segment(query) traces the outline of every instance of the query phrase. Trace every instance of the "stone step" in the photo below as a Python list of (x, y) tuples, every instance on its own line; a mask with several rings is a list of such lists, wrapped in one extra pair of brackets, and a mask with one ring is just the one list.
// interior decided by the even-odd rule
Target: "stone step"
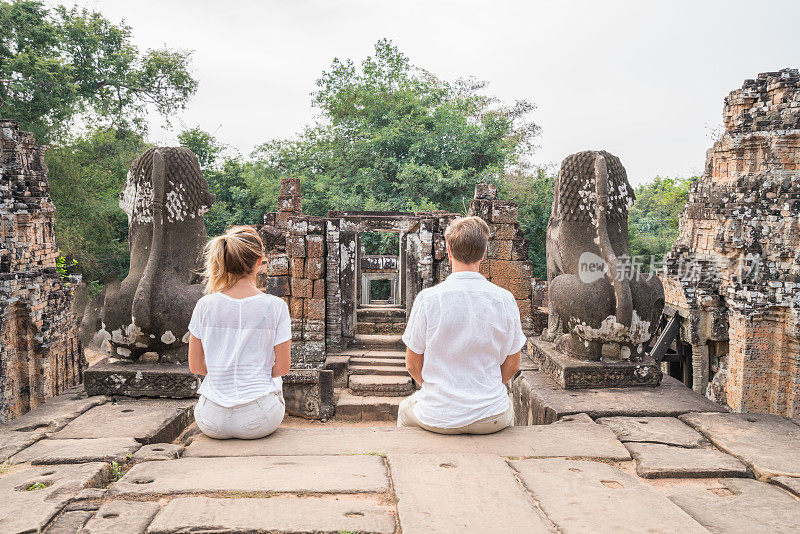
[(371, 335), (367, 334), (356, 334), (356, 335), (350, 345), (350, 348), (357, 348), (366, 347), (374, 349), (385, 349), (405, 350), (405, 346), (400, 335), (394, 334), (388, 334), (384, 335), (376, 334)]
[(374, 349), (368, 350), (362, 354), (358, 355), (361, 356), (371, 358), (405, 358), (406, 351), (404, 346), (402, 350), (376, 350)]
[(400, 323), (384, 322), (379, 322), (375, 323), (371, 322), (364, 322), (358, 321), (356, 328), (356, 333), (368, 335), (377, 334), (402, 334), (405, 330), (405, 322)]
[(365, 365), (376, 366), (386, 366), (405, 367), (405, 358), (399, 357), (395, 358), (391, 357), (373, 358), (367, 357), (359, 357), (355, 358), (351, 358), (349, 361), (349, 366), (361, 366)]
[(349, 387), (352, 394), (363, 396), (407, 396), (414, 392), (414, 388), (410, 376), (352, 375), (349, 380)]
[(375, 322), (389, 322), (393, 321), (400, 322), (405, 322), (406, 318), (406, 311), (404, 307), (379, 307), (375, 308), (361, 308), (356, 311), (358, 321)]
[(388, 365), (351, 365), (349, 369), (350, 375), (351, 377), (355, 375), (369, 375), (392, 376), (406, 376), (407, 373), (404, 367)]
[(334, 420), (347, 421), (364, 421), (387, 422), (396, 422), (399, 404), (405, 397), (365, 396), (354, 395), (345, 389), (339, 395), (337, 402), (336, 414)]

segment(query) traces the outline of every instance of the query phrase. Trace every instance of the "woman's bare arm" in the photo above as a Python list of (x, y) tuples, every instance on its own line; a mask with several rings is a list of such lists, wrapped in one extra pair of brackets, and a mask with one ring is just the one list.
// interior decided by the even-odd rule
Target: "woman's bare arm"
[(189, 345), (189, 350), (188, 354), (189, 366), (191, 372), (197, 375), (205, 376), (207, 373), (207, 368), (206, 366), (204, 352), (201, 340), (190, 334)]
[(275, 362), (272, 369), (272, 377), (281, 377), (287, 374), (290, 368), (291, 362), (291, 342), (290, 340), (274, 346)]

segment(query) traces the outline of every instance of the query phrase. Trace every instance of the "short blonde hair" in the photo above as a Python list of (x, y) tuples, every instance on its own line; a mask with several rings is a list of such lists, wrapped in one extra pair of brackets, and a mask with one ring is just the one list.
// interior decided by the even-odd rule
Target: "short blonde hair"
[(447, 245), (453, 257), (460, 262), (467, 264), (473, 264), (483, 259), (486, 252), (490, 233), (489, 225), (480, 217), (472, 216), (454, 220), (447, 228), (444, 234)]
[(206, 292), (211, 293), (225, 290), (231, 287), (241, 278), (251, 274), (257, 262), (263, 255), (263, 243), (257, 231), (251, 226), (234, 226), (227, 229), (226, 233), (210, 240), (206, 246), (204, 275)]

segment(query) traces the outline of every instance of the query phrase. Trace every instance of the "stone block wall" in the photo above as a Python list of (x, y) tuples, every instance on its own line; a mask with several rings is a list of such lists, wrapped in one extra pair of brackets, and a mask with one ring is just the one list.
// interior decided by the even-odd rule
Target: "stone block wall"
[(534, 318), (532, 287), (532, 264), (528, 258), (529, 243), (522, 233), (518, 220), (518, 205), (514, 202), (498, 200), (496, 186), (488, 183), (480, 183), (476, 186), (474, 198), (470, 204), (469, 215), (482, 217), (489, 225), (491, 233), (486, 259), (481, 266), (481, 272), (490, 281), (512, 292), (519, 307), (523, 329), (527, 335), (534, 335)]
[[(293, 368), (320, 368), (328, 354), (343, 350), (356, 333), (356, 311), (360, 280), (357, 276), (361, 259), (358, 234), (364, 232), (397, 232), (400, 236), (399, 273), (397, 283), (400, 287), (398, 300), (404, 303), (408, 314), (418, 292), (444, 280), (451, 273), (443, 232), (460, 215), (443, 211), (411, 212), (353, 212), (331, 211), (327, 217), (314, 217), (303, 214), (299, 179), (282, 179), (277, 212), (266, 214), (259, 230), (265, 244), (265, 259), (258, 279), (260, 289), (285, 299), (290, 308), (293, 335), (292, 358)], [(515, 203), (498, 200), (495, 185), (479, 184), (469, 212), (487, 220), (492, 232), (483, 272), (489, 280), (513, 292), (518, 302), (524, 331), (533, 333), (532, 268), (528, 259), (528, 244), (520, 230)]]
[(681, 339), (693, 345), (693, 385), (697, 391), (707, 390), (708, 395), (737, 411), (770, 412), (796, 417), (800, 412), (800, 75), (794, 68), (762, 74), (726, 97), (723, 114), (725, 134), (708, 150), (704, 174), (693, 186), (680, 220), (679, 236), (665, 262), (664, 286), (667, 304), (681, 316)]
[(53, 219), (55, 208), (50, 200), (46, 166), (44, 162), (44, 148), (36, 145), (32, 134), (20, 131), (18, 123), (0, 119), (0, 246), (0, 422), (11, 419), (24, 413), (81, 381), (84, 361), (78, 334), (78, 321), (72, 310), (72, 289), (60, 277), (56, 270), (56, 260), (59, 254), (53, 231)]

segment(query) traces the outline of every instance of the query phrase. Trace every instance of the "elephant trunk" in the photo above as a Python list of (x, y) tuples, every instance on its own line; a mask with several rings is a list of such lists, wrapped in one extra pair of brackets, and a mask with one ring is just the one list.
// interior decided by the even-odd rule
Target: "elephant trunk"
[(154, 281), (162, 253), (164, 234), (163, 217), (165, 198), (165, 161), (160, 151), (155, 149), (153, 157), (151, 180), (153, 194), (152, 209), (152, 227), (151, 248), (146, 265), (139, 284), (135, 292), (132, 307), (132, 315), (137, 326), (144, 332), (150, 331), (153, 316), (151, 306)]
[(620, 270), (620, 263), (614, 251), (609, 237), (607, 225), (608, 189), (608, 171), (605, 159), (602, 155), (598, 155), (595, 161), (596, 211), (598, 243), (601, 257), (608, 266), (608, 272), (615, 295), (616, 305), (616, 322), (627, 327), (631, 327), (633, 309), (630, 282), (626, 274)]

